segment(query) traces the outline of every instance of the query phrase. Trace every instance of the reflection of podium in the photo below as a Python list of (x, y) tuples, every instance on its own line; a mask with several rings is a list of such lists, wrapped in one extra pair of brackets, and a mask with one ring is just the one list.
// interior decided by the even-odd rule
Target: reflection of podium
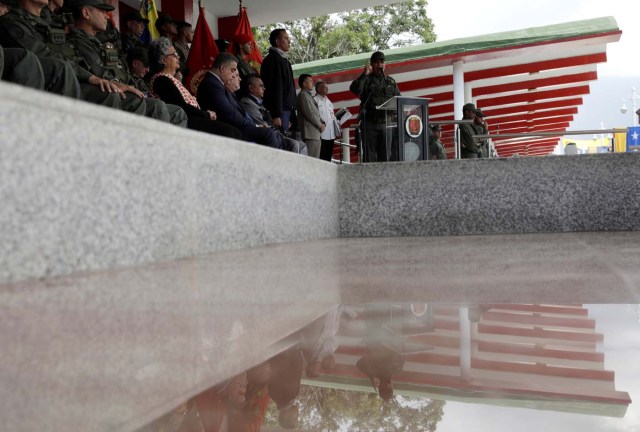
[(429, 138), (428, 125), (428, 108), (429, 98), (394, 96), (375, 109), (385, 111), (386, 125), (385, 133), (387, 150), (391, 155), (390, 161), (404, 161), (429, 160), (429, 147), (428, 142)]

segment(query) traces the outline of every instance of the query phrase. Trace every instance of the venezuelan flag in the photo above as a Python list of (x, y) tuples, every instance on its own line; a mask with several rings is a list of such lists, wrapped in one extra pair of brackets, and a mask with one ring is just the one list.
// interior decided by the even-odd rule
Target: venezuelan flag
[(158, 38), (160, 36), (155, 24), (158, 17), (158, 11), (154, 0), (141, 0), (140, 13), (142, 17), (149, 20), (147, 28), (141, 38), (147, 43)]

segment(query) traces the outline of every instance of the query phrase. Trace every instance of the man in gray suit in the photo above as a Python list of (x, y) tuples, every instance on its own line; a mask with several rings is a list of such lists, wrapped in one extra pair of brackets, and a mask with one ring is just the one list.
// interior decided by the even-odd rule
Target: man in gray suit
[(301, 89), (297, 97), (296, 103), (298, 112), (298, 126), (303, 140), (307, 146), (309, 156), (317, 158), (320, 158), (321, 139), (320, 135), (326, 126), (320, 117), (318, 106), (312, 95), (314, 84), (312, 76), (307, 74), (302, 74), (299, 78), (299, 85)]
[[(271, 116), (269, 112), (263, 104), (263, 99), (265, 87), (260, 76), (256, 74), (250, 74), (241, 82), (242, 88), (240, 93), (244, 95), (239, 101), (240, 105), (244, 108), (247, 114), (255, 121), (257, 125), (269, 127), (276, 130)], [(284, 148), (300, 154), (307, 155), (307, 148), (305, 143), (288, 137), (284, 137)]]

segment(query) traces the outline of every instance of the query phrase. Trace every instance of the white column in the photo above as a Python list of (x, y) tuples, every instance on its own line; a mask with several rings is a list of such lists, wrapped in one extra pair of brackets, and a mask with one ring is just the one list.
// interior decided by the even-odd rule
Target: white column
[[(462, 119), (462, 108), (465, 103), (464, 67), (464, 63), (461, 61), (457, 61), (453, 63), (453, 82), (454, 104), (454, 119), (458, 120)], [(454, 130), (456, 139), (455, 146), (455, 158), (460, 159), (460, 144), (458, 138), (458, 128), (457, 124)]]
[[(348, 128), (343, 128), (342, 131), (342, 136), (340, 140), (345, 144), (350, 144), (350, 129)], [(350, 163), (350, 153), (351, 149), (348, 147), (342, 147), (342, 162), (346, 163)]]
[(464, 63), (461, 61), (457, 61), (453, 63), (453, 82), (454, 104), (454, 119), (458, 120), (462, 119), (462, 108), (465, 103), (465, 94), (464, 71)]
[(460, 361), (461, 378), (467, 380), (471, 378), (471, 323), (468, 317), (468, 312), (469, 308), (463, 306), (459, 311), (459, 339)]

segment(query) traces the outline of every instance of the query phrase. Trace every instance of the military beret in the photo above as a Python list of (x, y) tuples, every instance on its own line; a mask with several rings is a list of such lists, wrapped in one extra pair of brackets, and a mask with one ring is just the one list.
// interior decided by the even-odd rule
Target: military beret
[(135, 11), (125, 15), (123, 22), (124, 20), (125, 24), (126, 22), (133, 21), (141, 22), (146, 24), (149, 23), (149, 20), (142, 17), (139, 11)]
[(90, 6), (107, 11), (112, 11), (115, 9), (112, 5), (105, 3), (101, 0), (66, 0), (65, 5), (71, 8), (77, 8), (85, 6)]
[(384, 53), (380, 51), (376, 51), (371, 55), (370, 62), (373, 63), (374, 63), (379, 60), (385, 61), (385, 57)]
[(468, 110), (469, 110), (477, 114), (478, 110), (475, 105), (476, 104), (471, 103), (467, 103), (462, 107), (462, 111), (464, 112)]

